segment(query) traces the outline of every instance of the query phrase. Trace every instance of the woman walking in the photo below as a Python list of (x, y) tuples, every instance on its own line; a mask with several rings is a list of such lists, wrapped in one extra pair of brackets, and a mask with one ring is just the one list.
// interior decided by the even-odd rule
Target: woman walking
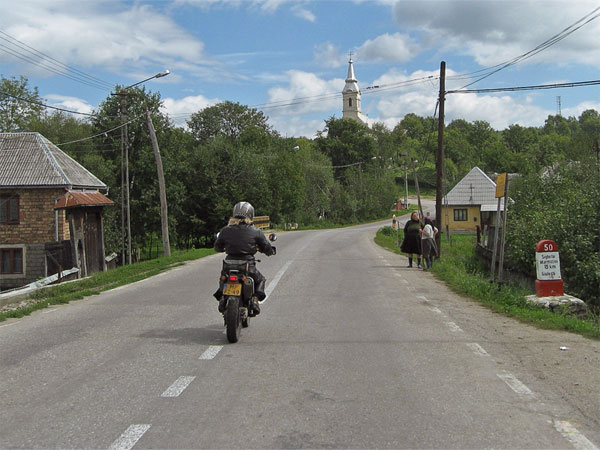
[(432, 268), (434, 258), (437, 256), (437, 247), (435, 241), (435, 236), (438, 232), (438, 230), (434, 225), (432, 220), (426, 217), (424, 228), (420, 232), (422, 236), (422, 251), (424, 263), (424, 267), (423, 270), (427, 270)]
[(417, 267), (421, 269), (421, 240), (420, 235), (421, 225), (418, 214), (416, 211), (411, 214), (411, 219), (406, 222), (404, 229), (404, 238), (400, 248), (402, 252), (407, 253), (409, 262), (408, 267), (412, 267), (413, 259), (413, 254), (417, 254)]

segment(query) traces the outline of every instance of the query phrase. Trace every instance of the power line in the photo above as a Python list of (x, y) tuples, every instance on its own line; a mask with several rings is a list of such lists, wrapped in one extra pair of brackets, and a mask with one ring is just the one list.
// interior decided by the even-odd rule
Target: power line
[(129, 121), (125, 123), (120, 124), (120, 125), (110, 129), (88, 137), (76, 140), (58, 144), (54, 144), (58, 146), (61, 145), (66, 145), (74, 143), (82, 142), (88, 140), (104, 135), (108, 133), (124, 127), (129, 124), (130, 124), (135, 121), (144, 116), (145, 116), (145, 112), (133, 118)]
[(504, 69), (532, 57), (564, 39), (590, 22), (600, 17), (600, 13), (596, 13), (600, 10), (599, 6), (591, 12), (577, 21), (542, 43), (535, 47), (535, 48), (504, 63), (494, 66), (490, 72), (477, 79), (472, 82), (467, 84), (460, 89), (462, 89), (472, 85)]
[(600, 85), (600, 80), (593, 80), (589, 81), (576, 82), (564, 83), (560, 83), (544, 85), (535, 85), (515, 87), (492, 88), (488, 89), (463, 89), (446, 91), (446, 94), (478, 93), (510, 92), (514, 91), (537, 90), (564, 88), (587, 86)]
[(33, 100), (18, 96), (10, 93), (0, 89), (0, 94), (8, 96), (24, 102), (56, 110), (73, 114), (95, 117), (97, 116), (97, 114), (87, 113), (80, 112), (66, 109), (52, 106)]
[(86, 73), (78, 69), (68, 65), (30, 46), (1, 30), (0, 31), (0, 39), (8, 43), (11, 47), (1, 44), (0, 46), (6, 52), (18, 58), (54, 73), (84, 84), (103, 90), (111, 90), (113, 85), (95, 76)]

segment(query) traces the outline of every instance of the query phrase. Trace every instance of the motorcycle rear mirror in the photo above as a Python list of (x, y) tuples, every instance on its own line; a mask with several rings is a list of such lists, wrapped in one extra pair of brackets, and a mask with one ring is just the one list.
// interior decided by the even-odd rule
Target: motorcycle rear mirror
[(272, 241), (276, 241), (277, 239), (277, 235), (275, 233), (271, 233), (268, 237), (269, 240)]

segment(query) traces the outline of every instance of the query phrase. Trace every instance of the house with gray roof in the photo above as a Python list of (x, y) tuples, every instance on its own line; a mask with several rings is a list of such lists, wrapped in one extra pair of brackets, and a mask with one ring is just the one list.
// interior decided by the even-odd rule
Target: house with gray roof
[[(495, 196), (496, 190), (496, 183), (479, 168), (475, 166), (469, 173), (454, 186), (442, 200), (442, 227), (451, 231), (458, 230), (476, 231), (478, 225), (482, 231), (485, 226), (494, 225), (498, 202)], [(504, 199), (501, 199), (501, 208), (504, 209)]]
[(22, 286), (38, 279), (72, 267), (78, 267), (82, 276), (93, 271), (105, 269), (102, 221), (102, 207), (113, 204), (106, 196), (109, 187), (42, 135), (34, 132), (0, 133), (0, 290)]

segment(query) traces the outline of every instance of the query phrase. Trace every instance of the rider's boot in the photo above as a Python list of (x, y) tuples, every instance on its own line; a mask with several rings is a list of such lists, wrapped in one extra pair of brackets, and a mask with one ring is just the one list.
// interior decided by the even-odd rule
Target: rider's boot
[(254, 317), (260, 314), (260, 308), (258, 300), (259, 299), (255, 296), (254, 295), (250, 301), (248, 313), (249, 317)]
[(218, 311), (223, 314), (225, 313), (227, 305), (227, 302), (225, 297), (221, 297), (219, 301)]

